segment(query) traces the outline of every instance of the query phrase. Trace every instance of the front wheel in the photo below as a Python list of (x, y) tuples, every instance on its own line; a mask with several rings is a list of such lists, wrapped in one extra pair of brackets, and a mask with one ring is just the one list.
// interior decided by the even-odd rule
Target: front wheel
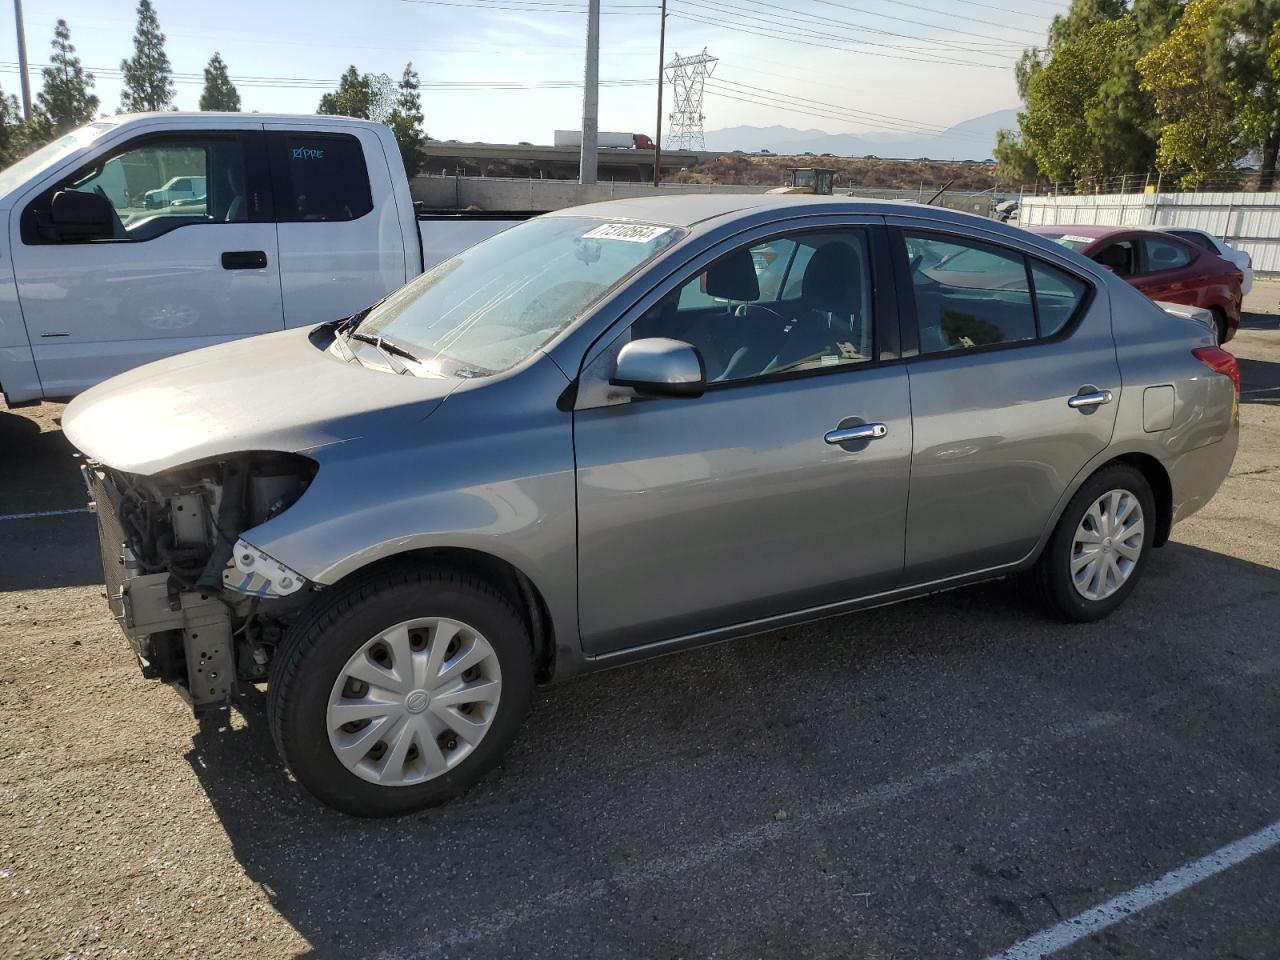
[(1139, 470), (1126, 464), (1112, 464), (1091, 476), (1070, 501), (1035, 567), (1026, 575), (1029, 587), (1051, 614), (1069, 621), (1082, 622), (1095, 621), (1108, 615), (1132, 593), (1144, 568), (1155, 531), (1155, 503), (1149, 483)]
[(375, 575), (334, 591), (288, 632), (272, 664), (268, 701), (272, 733), (283, 760), (301, 784), (325, 804), (359, 816), (396, 816), (441, 803), (465, 791), (496, 763), (513, 740), (529, 706), (533, 684), (532, 649), (523, 620), (505, 597), (478, 578), (446, 569), (406, 569)]

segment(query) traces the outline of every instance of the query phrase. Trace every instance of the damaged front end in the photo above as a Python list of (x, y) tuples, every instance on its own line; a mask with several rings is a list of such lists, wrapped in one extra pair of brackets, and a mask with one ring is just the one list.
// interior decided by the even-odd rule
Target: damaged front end
[(257, 451), (172, 470), (151, 477), (128, 474), (91, 461), (83, 467), (92, 507), (97, 514), (108, 603), (140, 661), (144, 675), (170, 682), (196, 711), (224, 704), (235, 693), (237, 681), (265, 681), (267, 667), (285, 625), (299, 611), (313, 588), (305, 579), (244, 540), (241, 535), (283, 512), (301, 497), (316, 473), (316, 462), (300, 455)]

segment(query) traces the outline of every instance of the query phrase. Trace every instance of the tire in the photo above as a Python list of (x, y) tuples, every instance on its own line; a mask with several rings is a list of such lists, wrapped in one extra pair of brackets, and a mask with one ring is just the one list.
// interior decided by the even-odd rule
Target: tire
[[(437, 805), (462, 794), (494, 767), (514, 739), (529, 707), (534, 680), (532, 646), (524, 621), (509, 600), (482, 579), (451, 569), (408, 567), (381, 571), (325, 593), (287, 632), (272, 662), (268, 690), (268, 711), (272, 735), (282, 760), (303, 787), (325, 804), (352, 815), (370, 817), (397, 816)], [(385, 713), (386, 717), (363, 718), (336, 725), (353, 711)], [(444, 685), (434, 686), (430, 677), (445, 678)]]
[(1221, 307), (1213, 306), (1209, 309), (1213, 316), (1218, 340), (1218, 345), (1221, 346), (1227, 342), (1228, 329), (1227, 324), (1227, 317), (1225, 312)]
[[(1048, 614), (1068, 622), (1089, 622), (1103, 619), (1124, 602), (1136, 586), (1144, 570), (1156, 530), (1155, 498), (1145, 477), (1135, 467), (1119, 463), (1104, 467), (1089, 478), (1071, 499), (1034, 567), (1025, 575), (1024, 584)], [(1112, 537), (1103, 536), (1114, 528), (1108, 525), (1096, 531), (1083, 528), (1085, 518), (1101, 499), (1119, 493), (1120, 535)], [(1094, 553), (1091, 543), (1077, 543), (1078, 532), (1084, 540), (1097, 536), (1101, 553), (1094, 568), (1100, 579), (1089, 580), (1089, 561), (1083, 558)], [(1128, 532), (1133, 510), (1125, 511), (1130, 502), (1140, 511), (1141, 539), (1137, 545)], [(1101, 519), (1107, 525), (1115, 522), (1108, 516), (1111, 499), (1090, 519), (1090, 529)], [(1072, 568), (1079, 559), (1077, 575), (1087, 580), (1083, 587), (1078, 586)], [(1108, 571), (1109, 561), (1114, 561), (1115, 567)]]

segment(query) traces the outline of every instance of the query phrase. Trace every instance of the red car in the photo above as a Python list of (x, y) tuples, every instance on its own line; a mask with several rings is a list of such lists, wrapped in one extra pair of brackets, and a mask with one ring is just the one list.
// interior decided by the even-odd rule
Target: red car
[(1026, 228), (1080, 253), (1111, 270), (1151, 299), (1205, 308), (1214, 315), (1221, 344), (1230, 341), (1238, 328), (1241, 308), (1243, 275), (1237, 266), (1210, 252), (1171, 234), (1131, 227), (1053, 225)]

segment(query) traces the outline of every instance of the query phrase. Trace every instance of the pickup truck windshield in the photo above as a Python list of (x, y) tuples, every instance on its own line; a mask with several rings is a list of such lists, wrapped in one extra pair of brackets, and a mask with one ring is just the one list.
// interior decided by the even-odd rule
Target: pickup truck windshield
[(685, 234), (677, 227), (575, 217), (538, 218), (513, 227), (441, 263), (379, 304), (359, 324), (359, 333), (374, 337), (380, 336), (410, 351), (428, 373), (470, 376), (494, 374), (520, 363), (555, 337), (603, 295), (647, 261)]
[(0, 171), (0, 198), (34, 178), (42, 170), (60, 161), (66, 156), (86, 145), (116, 125), (108, 120), (92, 123), (71, 132), (45, 145), (33, 153)]

